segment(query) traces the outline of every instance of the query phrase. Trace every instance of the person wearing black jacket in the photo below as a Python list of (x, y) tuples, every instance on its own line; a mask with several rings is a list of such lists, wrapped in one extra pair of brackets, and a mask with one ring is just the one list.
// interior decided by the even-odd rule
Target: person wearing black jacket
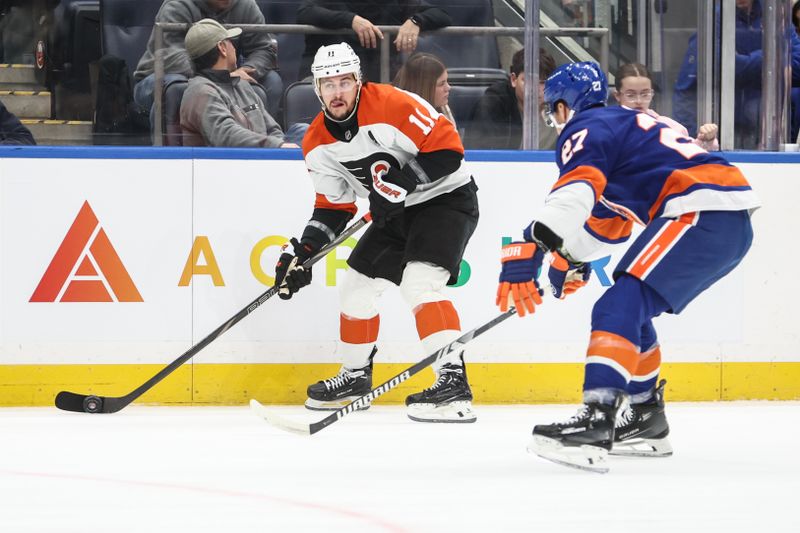
[[(521, 148), (522, 138), (522, 118), (524, 103), (524, 87), (525, 83), (524, 62), (524, 49), (516, 52), (512, 58), (509, 80), (495, 83), (488, 87), (484, 94), (474, 106), (470, 122), (471, 126), (466, 129), (464, 145), (469, 149), (497, 149), (516, 150)], [(540, 84), (539, 103), (543, 102), (542, 89), (545, 81), (556, 67), (555, 61), (544, 49), (540, 49), (539, 68), (539, 78)], [(538, 149), (551, 150), (555, 148), (557, 137), (554, 129), (546, 127), (540, 118), (540, 135)]]
[(28, 128), (24, 126), (14, 114), (8, 111), (4, 104), (0, 101), (0, 145), (36, 145), (33, 135)]
[(377, 43), (385, 37), (376, 25), (401, 25), (400, 30), (390, 49), (390, 79), (399, 69), (402, 62), (399, 53), (411, 53), (417, 48), (419, 32), (449, 26), (452, 22), (449, 14), (440, 8), (427, 5), (419, 0), (391, 0), (384, 2), (377, 2), (373, 0), (305, 0), (297, 10), (297, 24), (306, 24), (328, 29), (341, 29), (350, 28), (355, 32), (353, 36), (313, 34), (306, 35), (306, 44), (300, 68), (300, 79), (304, 78), (310, 70), (311, 64), (315, 54), (321, 46), (346, 42), (356, 51), (361, 61), (362, 72), (365, 78), (372, 81), (380, 81), (380, 53)]

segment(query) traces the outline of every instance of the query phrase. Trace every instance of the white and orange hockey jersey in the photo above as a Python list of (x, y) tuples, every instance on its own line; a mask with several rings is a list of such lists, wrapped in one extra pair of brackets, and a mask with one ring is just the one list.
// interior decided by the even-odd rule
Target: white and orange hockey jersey
[[(317, 195), (315, 207), (355, 211), (356, 197), (367, 198), (374, 179), (390, 166), (400, 169), (409, 164), (422, 182), (405, 200), (407, 207), (418, 204), (467, 184), (472, 177), (463, 165), (463, 144), (453, 124), (418, 95), (384, 84), (367, 83), (362, 88), (357, 113), (357, 128), (351, 128), (356, 132), (348, 139), (337, 139), (329, 130), (322, 112), (317, 116), (306, 133), (303, 143), (304, 158)], [(457, 152), (462, 158), (455, 171), (443, 176), (428, 176), (417, 162), (416, 157), (441, 151)]]

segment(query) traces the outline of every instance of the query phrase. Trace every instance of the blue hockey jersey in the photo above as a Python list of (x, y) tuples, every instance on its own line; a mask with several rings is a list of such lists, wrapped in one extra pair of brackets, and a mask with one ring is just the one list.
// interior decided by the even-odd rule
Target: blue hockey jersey
[(559, 137), (556, 153), (560, 176), (547, 198), (543, 210), (536, 218), (564, 239), (564, 248), (575, 260), (588, 261), (602, 255), (604, 245), (623, 242), (630, 236), (633, 223), (645, 225), (657, 217), (676, 217), (686, 213), (701, 211), (728, 211), (754, 209), (761, 204), (741, 171), (717, 153), (710, 153), (693, 143), (691, 139), (644, 113), (622, 107), (596, 107), (579, 112), (566, 125)]

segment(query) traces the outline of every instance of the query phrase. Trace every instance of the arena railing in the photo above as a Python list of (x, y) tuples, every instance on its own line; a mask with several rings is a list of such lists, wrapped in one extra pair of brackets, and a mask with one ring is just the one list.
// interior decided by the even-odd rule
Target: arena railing
[[(190, 25), (181, 23), (166, 23), (156, 22), (154, 26), (154, 40), (155, 58), (154, 67), (155, 87), (162, 89), (154, 91), (155, 120), (153, 135), (155, 145), (161, 146), (163, 129), (162, 119), (164, 66), (162, 55), (158, 52), (164, 48), (164, 32), (175, 31), (187, 31)], [(539, 28), (540, 37), (592, 37), (600, 40), (600, 52), (599, 63), (604, 71), (608, 71), (609, 57), (609, 32), (607, 28), (572, 27), (568, 28)], [(243, 32), (264, 33), (274, 33), (353, 35), (352, 29), (331, 30), (308, 25), (288, 24), (239, 24), (225, 26), (242, 28)], [(427, 31), (426, 35), (483, 35), (519, 37), (525, 35), (525, 27), (506, 27), (490, 26), (484, 27), (462, 26), (451, 26), (435, 30)], [(388, 37), (379, 42), (381, 61), (381, 82), (389, 82), (389, 69), (390, 47), (393, 40), (392, 36), (398, 33), (400, 26), (393, 25), (389, 26), (376, 26)]]

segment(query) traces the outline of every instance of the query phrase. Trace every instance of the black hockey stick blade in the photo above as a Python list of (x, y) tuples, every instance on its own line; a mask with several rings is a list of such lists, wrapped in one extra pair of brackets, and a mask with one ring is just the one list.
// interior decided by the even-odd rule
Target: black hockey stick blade
[[(251, 313), (269, 299), (279, 292), (279, 286), (273, 286), (267, 290), (221, 325), (144, 383), (126, 395), (118, 397), (109, 397), (94, 395), (87, 395), (64, 391), (59, 392), (55, 399), (55, 406), (63, 411), (82, 412), (95, 414), (102, 413), (114, 413), (124, 408), (153, 387), (240, 321)], [(309, 266), (313, 265), (371, 221), (371, 215), (368, 213), (344, 230), (339, 236), (304, 262), (302, 266)]]
[(443, 357), (463, 348), (466, 344), (507, 319), (516, 313), (515, 307), (510, 307), (507, 311), (497, 316), (486, 323), (465, 333), (458, 338), (357, 399), (320, 420), (310, 424), (302, 423), (282, 417), (272, 412), (254, 399), (250, 401), (250, 406), (254, 413), (263, 418), (270, 424), (286, 431), (301, 435), (312, 435), (318, 432), (348, 415), (359, 408), (366, 406), (376, 399)]

